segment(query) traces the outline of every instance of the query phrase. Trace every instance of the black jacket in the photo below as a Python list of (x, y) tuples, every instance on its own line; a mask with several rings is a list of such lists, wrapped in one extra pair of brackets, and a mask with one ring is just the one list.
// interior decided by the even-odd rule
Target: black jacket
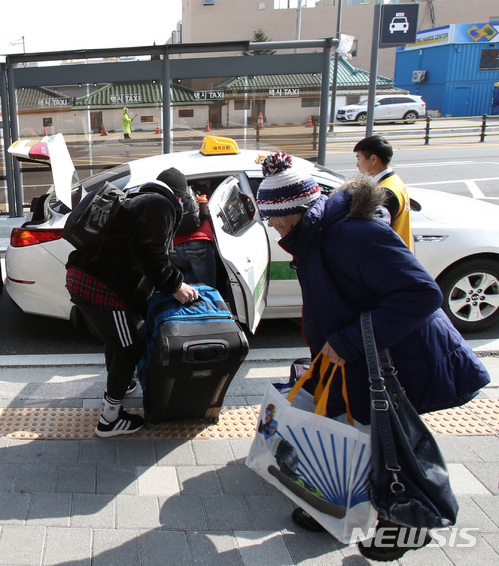
[(163, 183), (155, 182), (142, 186), (140, 191), (129, 196), (123, 203), (107, 227), (100, 243), (96, 246), (73, 251), (69, 256), (66, 267), (76, 267), (97, 278), (118, 294), (131, 310), (138, 314), (142, 312), (146, 302), (155, 289), (167, 294), (175, 293), (180, 287), (183, 281), (183, 276), (170, 260), (168, 252), (174, 234), (180, 223), (182, 216), (182, 209), (176, 197)]

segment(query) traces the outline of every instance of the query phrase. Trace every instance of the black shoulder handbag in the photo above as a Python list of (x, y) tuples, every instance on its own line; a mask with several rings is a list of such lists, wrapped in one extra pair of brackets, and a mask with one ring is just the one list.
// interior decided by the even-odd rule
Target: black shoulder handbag
[(437, 442), (406, 396), (397, 378), (388, 350), (377, 352), (370, 311), (361, 314), (361, 321), (365, 352), (368, 364), (371, 394), (371, 423), (372, 469), (369, 476), (371, 501), (381, 517), (394, 523), (416, 528), (444, 528), (455, 524), (458, 511), (458, 504), (450, 486), (447, 468)]

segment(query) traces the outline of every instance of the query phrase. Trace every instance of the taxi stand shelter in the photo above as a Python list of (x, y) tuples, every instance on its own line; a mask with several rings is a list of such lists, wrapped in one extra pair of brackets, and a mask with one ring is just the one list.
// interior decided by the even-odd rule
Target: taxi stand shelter
[[(2, 108), (5, 165), (9, 216), (23, 217), (23, 193), (19, 163), (6, 151), (12, 142), (19, 139), (16, 102), (16, 88), (50, 86), (61, 84), (102, 83), (136, 80), (160, 80), (164, 86), (177, 79), (220, 77), (221, 69), (224, 76), (269, 75), (299, 73), (321, 73), (320, 118), (319, 125), (318, 164), (325, 165), (329, 112), (330, 61), (332, 49), (338, 47), (339, 39), (325, 38), (326, 39), (265, 42), (233, 42), (180, 44), (126, 48), (115, 48), (9, 55), (1, 65), (0, 80), (0, 97)], [(162, 114), (164, 128), (163, 145), (164, 154), (171, 152), (171, 101), (170, 88), (164, 88)], [(252, 56), (240, 56), (244, 53), (268, 50), (288, 50), (292, 53)], [(226, 52), (226, 56), (195, 57), (197, 53), (216, 54)], [(52, 66), (34, 67), (30, 64), (53, 62)], [(130, 61), (119, 60), (132, 57), (145, 59)], [(61, 65), (61, 61), (70, 61), (77, 63)], [(315, 50), (315, 52), (299, 52), (303, 49)], [(110, 58), (115, 58), (117, 62), (108, 62)], [(90, 60), (94, 64), (85, 64)]]

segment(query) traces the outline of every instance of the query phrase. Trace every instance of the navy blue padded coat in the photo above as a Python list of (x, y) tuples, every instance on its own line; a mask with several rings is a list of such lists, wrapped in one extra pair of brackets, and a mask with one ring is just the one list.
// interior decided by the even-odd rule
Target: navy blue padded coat
[[(370, 401), (367, 365), (365, 361), (359, 315), (364, 311), (371, 311), (378, 349), (389, 348), (400, 380), (410, 400), (420, 413), (462, 405), (491, 380), (486, 369), (441, 309), (442, 295), (438, 286), (395, 232), (386, 224), (372, 215), (372, 204), (354, 192), (342, 190), (329, 197), (320, 196), (290, 233), (280, 240), (280, 246), (294, 256), (303, 298), (303, 335), (312, 351), (318, 353), (327, 341), (346, 362), (345, 366), (348, 397), (354, 418), (366, 425), (370, 420)], [(341, 377), (334, 379), (328, 402), (328, 415), (332, 417), (345, 411), (341, 390)]]

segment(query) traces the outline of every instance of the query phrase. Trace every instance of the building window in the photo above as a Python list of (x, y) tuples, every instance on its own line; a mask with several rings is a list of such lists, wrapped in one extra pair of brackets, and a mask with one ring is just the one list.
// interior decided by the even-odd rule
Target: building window
[(43, 118), (43, 127), (51, 127), (53, 125), (52, 118), (53, 117), (49, 117), (47, 118)]
[(250, 110), (251, 108), (251, 101), (249, 100), (235, 100), (234, 103), (234, 109), (237, 110)]
[(302, 98), (301, 101), (301, 106), (304, 108), (312, 108), (310, 107), (318, 108), (320, 105), (320, 98)]
[(191, 118), (194, 116), (194, 112), (193, 109), (179, 109), (179, 118)]
[[(274, 9), (298, 9), (299, 0), (274, 0)], [(318, 4), (318, 0), (301, 0), (301, 8), (314, 8)], [(323, 0), (320, 5), (323, 6), (330, 6), (335, 5), (333, 0)]]
[(479, 70), (484, 71), (499, 70), (499, 49), (483, 49), (481, 53), (480, 66)]
[(204, 2), (203, 2), (205, 6), (208, 5), (215, 5), (215, 0), (204, 0)]
[(265, 2), (259, 2), (258, 5), (258, 10), (264, 10), (265, 8)]
[(154, 120), (153, 116), (141, 116), (140, 120), (142, 124), (143, 123), (153, 123), (154, 121)]

